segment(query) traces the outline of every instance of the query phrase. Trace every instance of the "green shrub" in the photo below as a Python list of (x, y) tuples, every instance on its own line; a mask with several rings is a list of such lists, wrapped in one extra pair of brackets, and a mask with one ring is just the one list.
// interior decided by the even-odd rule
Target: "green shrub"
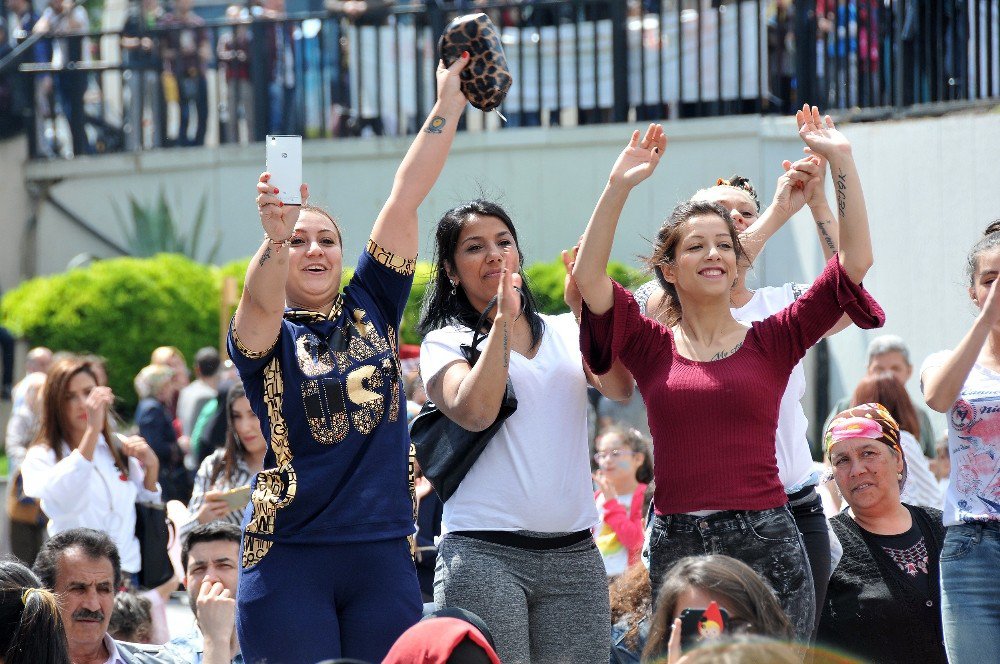
[(120, 409), (127, 414), (133, 410), (137, 400), (132, 379), (149, 361), (151, 351), (159, 345), (177, 346), (190, 361), (197, 349), (218, 344), (219, 277), (216, 270), (175, 254), (162, 254), (151, 258), (122, 258), (105, 260), (66, 273), (29, 280), (5, 295), (0, 306), (0, 317), (13, 333), (28, 340), (31, 345), (44, 345), (56, 350), (98, 354), (106, 358), (110, 385), (120, 400)]

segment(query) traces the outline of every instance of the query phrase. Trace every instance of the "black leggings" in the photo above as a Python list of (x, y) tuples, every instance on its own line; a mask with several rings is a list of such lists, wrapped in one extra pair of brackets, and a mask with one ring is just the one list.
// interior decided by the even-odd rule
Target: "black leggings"
[(812, 485), (789, 496), (789, 505), (795, 522), (802, 536), (809, 561), (816, 595), (816, 626), (818, 626), (827, 589), (832, 572), (831, 567), (831, 544), (827, 520), (823, 510), (821, 498)]

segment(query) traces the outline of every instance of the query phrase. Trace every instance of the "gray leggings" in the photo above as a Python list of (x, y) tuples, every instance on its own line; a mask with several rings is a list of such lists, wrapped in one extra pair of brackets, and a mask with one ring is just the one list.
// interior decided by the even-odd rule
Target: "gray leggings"
[(439, 545), (434, 582), (434, 600), (439, 607), (461, 607), (480, 616), (492, 632), (499, 657), (504, 664), (607, 663), (609, 655), (611, 625), (607, 579), (601, 556), (592, 539), (563, 548), (541, 551), (521, 549), (448, 533)]

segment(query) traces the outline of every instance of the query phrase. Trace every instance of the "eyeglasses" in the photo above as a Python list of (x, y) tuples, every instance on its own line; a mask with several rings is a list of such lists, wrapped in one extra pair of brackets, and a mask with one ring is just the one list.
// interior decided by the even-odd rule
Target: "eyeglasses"
[(606, 458), (615, 459), (623, 456), (635, 454), (632, 450), (615, 448), (608, 452), (596, 452), (593, 457), (596, 463), (599, 463)]

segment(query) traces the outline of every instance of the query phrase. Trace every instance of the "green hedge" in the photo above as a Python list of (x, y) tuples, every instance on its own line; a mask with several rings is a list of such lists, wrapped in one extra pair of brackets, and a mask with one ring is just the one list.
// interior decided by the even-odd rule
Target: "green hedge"
[(150, 259), (123, 258), (104, 260), (62, 274), (32, 279), (6, 294), (0, 304), (0, 318), (15, 335), (27, 339), (31, 345), (44, 345), (56, 350), (95, 353), (106, 357), (110, 386), (121, 400), (120, 409), (127, 413), (134, 409), (137, 400), (132, 379), (149, 361), (151, 350), (162, 345), (176, 345), (190, 360), (199, 348), (218, 344), (219, 277), (216, 270), (175, 254), (161, 254)]
[[(148, 363), (151, 351), (161, 345), (177, 346), (191, 362), (198, 348), (218, 344), (220, 287), (224, 277), (234, 276), (241, 291), (249, 259), (237, 260), (218, 268), (197, 263), (177, 254), (161, 254), (151, 258), (124, 258), (105, 260), (66, 273), (28, 280), (6, 294), (0, 304), (0, 320), (16, 335), (35, 345), (44, 345), (57, 350), (94, 353), (107, 357), (110, 385), (121, 400), (121, 410), (129, 414), (137, 401), (132, 382), (139, 370)], [(538, 300), (541, 312), (560, 313), (568, 310), (562, 300), (564, 271), (560, 258), (552, 262), (531, 264), (524, 271)], [(416, 330), (421, 302), (431, 275), (431, 264), (420, 261), (404, 315), (402, 342), (418, 344), (421, 340)], [(628, 287), (634, 287), (646, 279), (640, 272), (620, 264), (611, 264), (609, 274)], [(344, 284), (350, 279), (351, 269), (345, 267)]]

